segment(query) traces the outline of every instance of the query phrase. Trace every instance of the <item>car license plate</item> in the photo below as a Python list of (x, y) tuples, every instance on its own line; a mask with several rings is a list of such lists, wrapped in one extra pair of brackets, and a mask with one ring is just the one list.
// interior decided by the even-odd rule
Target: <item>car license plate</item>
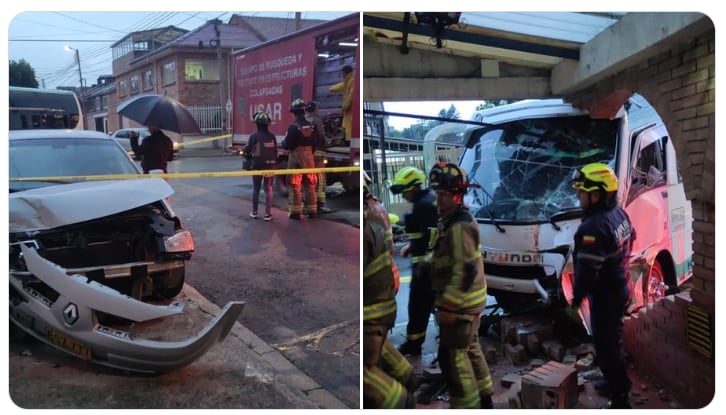
[(47, 330), (47, 339), (53, 344), (58, 346), (78, 356), (83, 359), (88, 360), (92, 360), (92, 353), (90, 348), (84, 344), (53, 330)]

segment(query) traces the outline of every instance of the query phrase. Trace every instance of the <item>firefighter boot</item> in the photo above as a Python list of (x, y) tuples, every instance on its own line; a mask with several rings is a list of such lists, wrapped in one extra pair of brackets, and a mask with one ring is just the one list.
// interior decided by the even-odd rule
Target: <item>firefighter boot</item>
[(399, 352), (403, 355), (420, 356), (422, 353), (422, 346), (424, 339), (411, 340), (407, 340), (402, 344), (398, 348)]
[(331, 209), (326, 207), (324, 203), (318, 203), (317, 207), (317, 211), (319, 214), (323, 214), (332, 212), (332, 210)]
[(481, 402), (480, 407), (483, 409), (494, 409), (493, 405), (492, 396), (491, 394), (480, 394), (480, 400)]

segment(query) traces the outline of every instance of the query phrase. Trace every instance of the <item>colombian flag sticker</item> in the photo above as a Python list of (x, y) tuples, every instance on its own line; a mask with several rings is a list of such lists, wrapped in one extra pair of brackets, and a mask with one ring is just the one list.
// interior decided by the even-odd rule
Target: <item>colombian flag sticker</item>
[(595, 244), (595, 237), (590, 235), (583, 235), (582, 242), (586, 245), (590, 245)]

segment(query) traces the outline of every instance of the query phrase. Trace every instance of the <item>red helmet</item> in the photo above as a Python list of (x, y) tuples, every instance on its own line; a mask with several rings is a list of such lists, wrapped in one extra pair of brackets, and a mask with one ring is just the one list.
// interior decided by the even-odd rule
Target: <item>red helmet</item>
[(429, 174), (429, 179), (430, 187), (434, 190), (444, 190), (456, 194), (462, 194), (466, 193), (468, 185), (468, 180), (465, 172), (454, 163), (440, 162), (433, 166)]

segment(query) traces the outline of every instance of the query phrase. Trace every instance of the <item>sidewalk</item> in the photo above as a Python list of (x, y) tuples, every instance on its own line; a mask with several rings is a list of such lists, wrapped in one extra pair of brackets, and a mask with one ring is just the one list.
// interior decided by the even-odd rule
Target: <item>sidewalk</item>
[[(196, 362), (174, 372), (156, 376), (130, 374), (86, 362), (51, 348), (34, 340), (11, 343), (9, 365), (9, 396), (18, 407), (26, 409), (92, 409), (198, 409), (245, 408), (348, 409), (344, 404), (241, 324), (235, 323), (228, 337), (214, 346)], [(220, 311), (219, 307), (209, 302), (192, 287), (186, 285), (176, 300), (185, 303), (185, 312), (174, 321), (148, 328), (137, 327), (133, 330), (143, 335), (145, 330), (158, 339), (180, 338), (179, 332), (193, 333)]]

